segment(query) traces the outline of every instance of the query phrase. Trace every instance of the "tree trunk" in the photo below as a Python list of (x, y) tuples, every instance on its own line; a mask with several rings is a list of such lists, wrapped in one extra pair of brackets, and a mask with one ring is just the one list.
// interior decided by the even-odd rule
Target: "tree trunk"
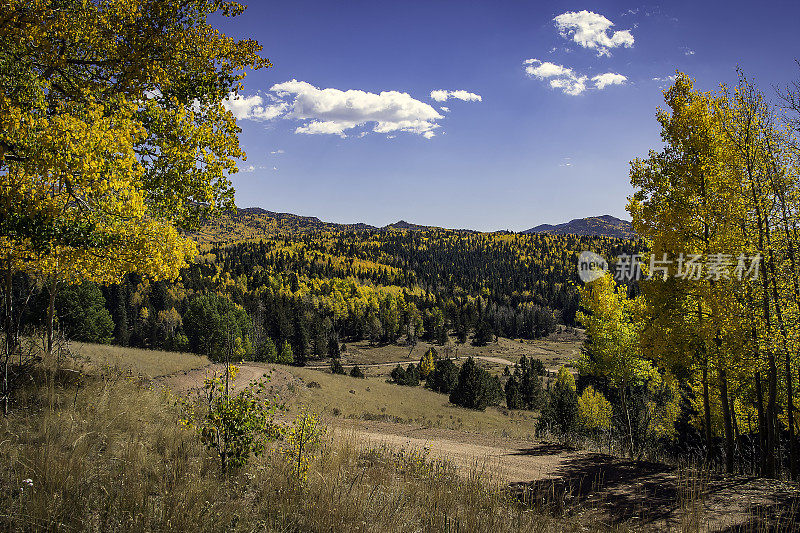
[(768, 386), (767, 409), (766, 417), (767, 423), (767, 469), (766, 473), (767, 477), (776, 477), (779, 472), (775, 459), (777, 447), (777, 372), (774, 354), (770, 350), (768, 357)]
[(760, 462), (760, 472), (764, 476), (767, 468), (767, 455), (766, 451), (767, 447), (767, 427), (764, 409), (764, 401), (761, 383), (761, 377), (760, 372), (756, 372), (755, 377), (755, 386), (757, 401), (758, 426), (759, 430), (758, 434), (759, 440)]
[(797, 475), (797, 456), (795, 440), (794, 415), (792, 375), (790, 357), (788, 351), (785, 355), (786, 386), (787, 398), (787, 421), (789, 432), (789, 453), (790, 473), (791, 479), (795, 479)]
[(707, 459), (711, 458), (714, 447), (712, 437), (710, 404), (708, 378), (707, 357), (704, 363), (702, 375), (703, 395), (704, 421), (706, 442), (707, 444)]
[(726, 472), (732, 475), (734, 467), (734, 446), (733, 431), (731, 417), (731, 411), (729, 402), (727, 376), (725, 369), (719, 369), (718, 374), (721, 400), (724, 422)]
[(52, 356), (53, 342), (54, 316), (54, 310), (57, 287), (57, 278), (54, 276), (49, 288), (49, 297), (47, 313), (47, 354)]
[(10, 259), (5, 272), (5, 289), (4, 293), (5, 315), (4, 319), (5, 349), (2, 355), (3, 359), (2, 370), (2, 392), (3, 414), (8, 414), (10, 392), (9, 371), (9, 367), (14, 347), (13, 322), (12, 315), (13, 308), (12, 303), (13, 273)]

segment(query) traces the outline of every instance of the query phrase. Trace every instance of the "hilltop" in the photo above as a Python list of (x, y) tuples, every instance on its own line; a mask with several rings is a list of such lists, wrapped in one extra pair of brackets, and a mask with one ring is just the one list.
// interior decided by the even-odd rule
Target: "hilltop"
[(202, 242), (235, 242), (270, 236), (300, 234), (319, 232), (359, 231), (380, 229), (364, 223), (344, 224), (325, 222), (316, 217), (305, 216), (288, 213), (275, 212), (255, 207), (248, 208), (238, 208), (234, 211), (221, 213), (215, 218), (205, 221), (197, 231), (192, 234), (195, 239)]
[(558, 235), (568, 235), (566, 234), (593, 236), (593, 235), (629, 239), (637, 238), (630, 222), (615, 217), (610, 215), (602, 215), (602, 216), (574, 219), (568, 222), (556, 225), (544, 224), (523, 231), (524, 234), (539, 233)]

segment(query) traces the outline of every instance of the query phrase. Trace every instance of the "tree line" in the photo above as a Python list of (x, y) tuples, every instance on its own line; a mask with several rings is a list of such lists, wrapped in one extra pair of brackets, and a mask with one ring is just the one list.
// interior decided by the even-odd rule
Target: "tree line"
[[(310, 358), (338, 356), (342, 341), (415, 344), (418, 338), (443, 345), (454, 334), (457, 342), (484, 345), (500, 337), (533, 339), (549, 335), (559, 323), (572, 323), (577, 304), (575, 264), (577, 253), (584, 247), (608, 254), (638, 250), (635, 242), (598, 237), (456, 233), (435, 230), (412, 232), (322, 232), (210, 247), (193, 262), (181, 269), (175, 282), (130, 273), (117, 283), (98, 285), (90, 281), (61, 288), (53, 299), (53, 318), (69, 337), (92, 342), (112, 342), (120, 345), (195, 352), (215, 357), (232, 331), (243, 357), (272, 361), (283, 352), (282, 360), (303, 364)], [(20, 324), (24, 327), (45, 327), (52, 289), (31, 274), (19, 273), (12, 279), (12, 298), (21, 311)], [(504, 280), (490, 284), (473, 282), (481, 276)], [(462, 265), (447, 273), (450, 264)]]
[(644, 238), (649, 251), (642, 256), (642, 268), (647, 278), (640, 281), (634, 298), (608, 276), (583, 286), (578, 321), (586, 326), (587, 340), (581, 363), (582, 386), (590, 384), (614, 404), (615, 428), (621, 445), (635, 456), (660, 439), (677, 440), (679, 449), (724, 466), (728, 472), (741, 471), (796, 478), (798, 474), (797, 409), (800, 384), (800, 265), (798, 261), (798, 215), (800, 211), (799, 86), (790, 87), (782, 94), (780, 106), (773, 105), (741, 72), (736, 86), (715, 92), (699, 92), (689, 77), (681, 73), (665, 95), (666, 108), (657, 112), (665, 147), (631, 163), (631, 181), (635, 189), (628, 206), (636, 233)]

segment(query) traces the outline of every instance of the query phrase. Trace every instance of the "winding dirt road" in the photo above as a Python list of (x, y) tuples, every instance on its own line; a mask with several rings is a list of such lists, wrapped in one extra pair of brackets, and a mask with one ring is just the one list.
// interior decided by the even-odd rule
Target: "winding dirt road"
[[(702, 489), (698, 503), (690, 509), (680, 507), (687, 481), (676, 469), (661, 464), (630, 460), (571, 448), (548, 442), (536, 442), (489, 436), (461, 430), (426, 428), (388, 422), (335, 419), (328, 420), (334, 438), (350, 441), (366, 448), (385, 447), (395, 451), (404, 450), (424, 451), (429, 458), (449, 461), (466, 474), (479, 470), (492, 480), (527, 494), (545, 494), (561, 508), (570, 507), (572, 511), (598, 513), (598, 519), (612, 523), (626, 523), (643, 530), (670, 530), (683, 528), (687, 522), (697, 522), (699, 531), (721, 531), (743, 525), (760, 530), (766, 524), (773, 524), (776, 516), (785, 521), (785, 513), (796, 513), (800, 506), (800, 489), (797, 484), (739, 476), (705, 475), (699, 485)], [(234, 390), (239, 390), (255, 379), (271, 373), (270, 388), (279, 394), (306, 384), (287, 369), (259, 363), (240, 364)], [(223, 371), (223, 364), (214, 364), (206, 367), (155, 378), (155, 383), (184, 394), (202, 386), (203, 378)]]

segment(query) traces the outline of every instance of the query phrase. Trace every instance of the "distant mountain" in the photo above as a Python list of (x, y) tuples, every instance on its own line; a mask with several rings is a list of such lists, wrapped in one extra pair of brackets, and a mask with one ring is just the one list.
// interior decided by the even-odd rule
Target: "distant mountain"
[(636, 234), (633, 230), (630, 222), (608, 215), (602, 215), (602, 216), (574, 219), (566, 223), (556, 225), (544, 224), (529, 229), (522, 232), (526, 234), (533, 233), (539, 233), (559, 235), (564, 235), (569, 234), (590, 236), (595, 235), (628, 239), (636, 238)]
[(377, 227), (362, 223), (348, 224), (343, 224), (324, 222), (318, 218), (285, 213), (274, 212), (258, 208), (253, 207), (237, 209), (233, 212), (222, 213), (213, 219), (205, 222), (192, 236), (199, 242), (231, 242), (246, 241), (268, 236), (309, 233), (314, 232), (378, 230)]
[[(191, 236), (198, 242), (213, 243), (227, 243), (257, 240), (261, 238), (283, 235), (292, 235), (319, 232), (380, 231), (436, 231), (477, 233), (472, 230), (450, 230), (437, 227), (414, 224), (403, 220), (379, 228), (365, 223), (342, 224), (322, 221), (316, 217), (274, 212), (255, 207), (251, 207), (220, 214), (214, 218), (202, 224)], [(553, 225), (544, 224), (521, 233), (571, 234), (584, 235), (599, 235), (622, 238), (635, 238), (629, 222), (608, 215), (604, 216), (573, 220), (565, 224)]]
[(430, 226), (425, 226), (414, 224), (401, 220), (397, 222), (383, 227), (380, 229), (387, 230), (424, 230), (435, 229)]

